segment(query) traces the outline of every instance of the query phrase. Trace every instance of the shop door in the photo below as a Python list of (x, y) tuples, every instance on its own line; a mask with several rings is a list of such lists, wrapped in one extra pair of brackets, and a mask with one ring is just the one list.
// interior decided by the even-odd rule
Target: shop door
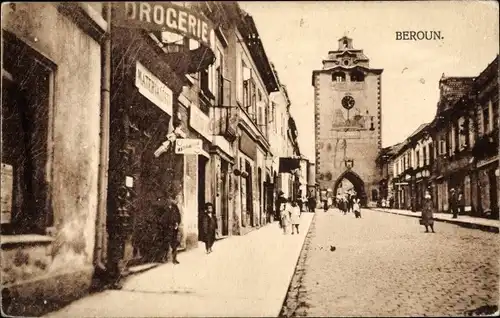
[(222, 190), (221, 201), (222, 226), (221, 233), (224, 237), (225, 236), (229, 235), (229, 205), (228, 198), (229, 200), (228, 185), (228, 162), (223, 161), (221, 165)]
[(274, 204), (273, 205), (274, 199), (273, 197), (274, 193), (274, 188), (273, 184), (267, 182), (265, 183), (266, 201), (266, 209), (268, 220), (270, 223), (272, 220), (272, 216)]
[(498, 217), (498, 191), (497, 178), (495, 175), (495, 169), (491, 169), (488, 171), (489, 185), (490, 206), (491, 212), (491, 217), (497, 219)]
[[(206, 202), (205, 189), (206, 185), (205, 180), (206, 182), (206, 166), (208, 159), (202, 156), (198, 156), (198, 192), (197, 196), (198, 196), (198, 233), (200, 238), (201, 222), (201, 215), (204, 209), (204, 206)], [(214, 212), (215, 210), (215, 204), (214, 206)]]

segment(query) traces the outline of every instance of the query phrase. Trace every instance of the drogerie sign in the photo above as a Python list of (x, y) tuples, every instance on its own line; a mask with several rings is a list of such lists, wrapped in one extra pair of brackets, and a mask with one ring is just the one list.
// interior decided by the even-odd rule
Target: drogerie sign
[(183, 35), (189, 38), (197, 41), (204, 46), (210, 47), (210, 40), (213, 29), (212, 23), (202, 15), (192, 12), (188, 8), (179, 6), (169, 2), (124, 2), (115, 4), (116, 14), (113, 23), (118, 26), (132, 28), (139, 28), (151, 31), (167, 31)]

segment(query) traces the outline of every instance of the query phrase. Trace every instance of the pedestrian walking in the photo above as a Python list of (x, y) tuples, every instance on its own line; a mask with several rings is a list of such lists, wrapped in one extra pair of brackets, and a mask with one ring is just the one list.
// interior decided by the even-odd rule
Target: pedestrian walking
[(293, 236), (296, 229), (298, 235), (299, 233), (299, 228), (301, 212), (295, 201), (291, 204), (290, 216), (290, 220), (292, 228), (292, 233), (291, 233)]
[(433, 211), (434, 209), (432, 199), (429, 191), (425, 191), (422, 213), (421, 217), (420, 224), (425, 226), (426, 231), (424, 232), (429, 232), (428, 230), (429, 226), (434, 234), (434, 228)]
[(301, 212), (305, 212), (309, 210), (308, 207), (308, 201), (306, 197), (302, 197), (302, 205)]
[(462, 191), (460, 189), (457, 200), (458, 210), (458, 215), (465, 215), (465, 199)]
[(453, 187), (450, 191), (450, 195), (449, 204), (451, 211), (453, 215), (452, 218), (456, 219), (458, 215), (458, 203), (456, 191)]
[(339, 207), (340, 211), (342, 211), (344, 215), (346, 215), (347, 209), (347, 203), (345, 198), (343, 197), (341, 197), (339, 203)]
[(179, 235), (179, 226), (181, 222), (181, 216), (180, 211), (175, 200), (171, 199), (167, 199), (167, 204), (163, 207), (159, 207), (160, 217), (159, 221), (160, 225), (162, 231), (161, 236), (163, 240), (162, 249), (162, 253), (161, 262), (168, 262), (168, 253), (171, 248), (172, 254), (172, 262), (175, 264), (179, 264), (177, 257), (177, 249), (180, 244)]
[(286, 199), (284, 203), (283, 202), (284, 207), (281, 211), (281, 221), (283, 232), (285, 235), (288, 233), (288, 229), (290, 225), (290, 218), (292, 210), (292, 207), (290, 203), (290, 199)]
[(275, 203), (276, 210), (275, 211), (275, 216), (276, 218), (279, 222), (280, 228), (284, 227), (282, 225), (281, 215), (284, 208), (284, 204), (286, 203), (286, 200), (282, 191), (279, 191), (278, 196)]
[(333, 201), (331, 197), (328, 197), (327, 200), (327, 202), (328, 210), (331, 206), (332, 208)]
[(360, 199), (355, 196), (354, 195), (352, 199), (353, 203), (353, 210), (356, 218), (361, 218), (360, 203)]
[(352, 212), (353, 196), (352, 194), (348, 193), (347, 200), (346, 199), (347, 212), (350, 213)]
[(201, 225), (201, 230), (200, 232), (201, 236), (200, 240), (205, 243), (206, 251), (207, 254), (211, 253), (213, 245), (216, 239), (217, 227), (217, 222), (215, 214), (213, 210), (213, 203), (206, 203), (202, 214)]
[(314, 212), (313, 198), (312, 195), (310, 195), (307, 200), (308, 202), (308, 211), (310, 212)]
[(323, 206), (324, 212), (327, 212), (328, 210), (328, 203), (326, 199), (324, 199), (323, 202)]

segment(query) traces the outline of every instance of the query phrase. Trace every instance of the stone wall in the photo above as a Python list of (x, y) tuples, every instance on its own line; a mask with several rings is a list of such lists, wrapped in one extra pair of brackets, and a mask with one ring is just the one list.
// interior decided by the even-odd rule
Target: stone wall
[[(11, 32), (53, 61), (58, 70), (54, 72), (53, 101), (49, 126), (52, 130), (52, 153), (49, 179), (51, 204), (54, 223), (50, 232), (53, 242), (32, 242), (28, 245), (21, 243), (14, 245), (2, 246), (2, 285), (9, 287), (11, 306), (4, 309), (6, 313), (20, 315), (36, 315), (51, 307), (50, 299), (69, 300), (74, 293), (85, 293), (90, 283), (95, 239), (95, 225), (97, 205), (97, 193), (100, 135), (100, 110), (101, 46), (71, 20), (58, 12), (56, 4), (42, 3), (17, 3), (13, 6), (2, 6), (2, 27)], [(58, 280), (59, 276), (65, 276), (64, 282), (52, 286), (50, 281)]]

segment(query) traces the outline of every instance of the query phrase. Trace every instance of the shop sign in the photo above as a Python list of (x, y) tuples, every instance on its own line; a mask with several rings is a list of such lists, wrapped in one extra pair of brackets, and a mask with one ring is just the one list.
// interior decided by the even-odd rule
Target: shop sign
[(1, 170), (1, 224), (10, 223), (11, 221), (12, 205), (13, 183), (13, 167), (10, 165), (2, 163)]
[(210, 20), (188, 8), (183, 6), (177, 5), (171, 2), (119, 2), (114, 4), (115, 12), (113, 19), (113, 24), (120, 27), (143, 29), (149, 31), (166, 31), (182, 35), (190, 39), (197, 41), (204, 46), (210, 48), (211, 46), (211, 35), (214, 31), (214, 27)]
[(172, 115), (173, 94), (171, 90), (154, 75), (148, 70), (140, 63), (136, 61), (136, 74), (135, 85), (138, 89), (140, 93), (168, 114)]
[(255, 142), (250, 138), (246, 132), (242, 131), (241, 136), (239, 142), (239, 147), (242, 152), (251, 158), (251, 159), (256, 160), (257, 150), (257, 146)]
[(178, 154), (195, 154), (195, 155), (199, 154), (203, 151), (202, 146), (202, 140), (200, 139), (177, 139), (175, 143), (175, 153)]
[(212, 135), (210, 127), (210, 120), (208, 116), (204, 113), (197, 107), (195, 105), (191, 105), (190, 108), (190, 126), (198, 132), (204, 137), (209, 140), (211, 139)]

